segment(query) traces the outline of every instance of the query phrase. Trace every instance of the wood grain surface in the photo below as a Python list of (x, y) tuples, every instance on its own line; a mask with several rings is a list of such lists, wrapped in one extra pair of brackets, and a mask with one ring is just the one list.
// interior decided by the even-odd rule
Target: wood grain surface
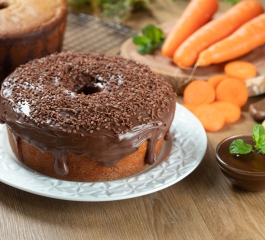
[[(248, 192), (233, 188), (227, 183), (216, 163), (215, 156), (215, 147), (222, 139), (233, 134), (251, 132), (254, 122), (248, 111), (249, 104), (259, 100), (264, 96), (250, 98), (246, 106), (244, 106), (242, 116), (238, 122), (228, 125), (220, 131), (207, 134), (208, 144), (206, 153), (200, 165), (188, 176), (176, 184), (161, 191), (144, 196), (126, 200), (107, 202), (75, 202), (52, 199), (36, 195), (19, 190), (0, 182), (0, 239), (11, 240), (55, 240), (59, 239), (70, 240), (94, 239), (121, 240), (127, 239), (131, 240), (138, 239), (152, 240), (195, 239), (211, 240), (226, 239), (249, 239), (258, 240), (265, 239), (265, 192)], [(161, 23), (177, 17), (183, 9), (187, 1), (172, 1), (156, 0), (148, 16), (138, 13), (134, 25), (132, 20), (128, 24), (137, 31), (140, 26), (150, 22)], [(178, 96), (178, 102), (182, 103), (182, 98)], [(221, 2), (221, 7), (225, 7), (225, 3)]]

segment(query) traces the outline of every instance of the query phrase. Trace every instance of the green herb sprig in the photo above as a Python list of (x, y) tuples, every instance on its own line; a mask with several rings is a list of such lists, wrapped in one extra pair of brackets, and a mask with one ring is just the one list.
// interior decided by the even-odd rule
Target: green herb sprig
[[(262, 154), (265, 154), (265, 130), (264, 126), (260, 124), (256, 124), (253, 128), (253, 132), (252, 137), (255, 144), (254, 147), (256, 151)], [(230, 145), (229, 150), (230, 154), (247, 154), (251, 152), (252, 151), (254, 151), (252, 145), (246, 143), (241, 139), (235, 139)]]
[(143, 54), (150, 54), (156, 49), (161, 47), (165, 39), (163, 31), (159, 28), (152, 24), (150, 24), (142, 28), (142, 34), (144, 35), (137, 35), (133, 36), (133, 43), (138, 46), (138, 50), (137, 48), (138, 53)]
[(241, 0), (228, 0), (226, 1), (232, 5), (238, 4), (237, 3)]

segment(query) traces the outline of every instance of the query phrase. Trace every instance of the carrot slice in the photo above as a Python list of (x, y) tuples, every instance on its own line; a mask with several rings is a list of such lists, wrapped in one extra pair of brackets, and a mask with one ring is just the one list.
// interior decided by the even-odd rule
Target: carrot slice
[[(193, 66), (196, 62), (201, 52), (217, 42), (229, 36), (244, 24), (264, 12), (262, 4), (254, 0), (249, 1), (240, 1), (219, 17), (214, 19), (200, 28), (184, 41), (179, 47), (174, 54), (173, 59), (174, 63), (179, 66), (186, 67)], [(239, 41), (235, 44), (237, 45), (242, 43), (242, 41)]]
[(228, 76), (225, 75), (215, 75), (213, 76), (208, 79), (208, 83), (213, 86), (214, 89), (216, 89), (217, 85), (224, 79)]
[(210, 131), (210, 132), (219, 130), (220, 129), (225, 125), (225, 118), (223, 114), (218, 109), (213, 106), (209, 104), (204, 104), (197, 107), (194, 112), (194, 115), (199, 119), (203, 126), (206, 131)]
[(215, 98), (215, 91), (214, 89), (207, 81), (203, 80), (194, 80), (188, 84), (183, 93), (183, 95), (184, 103), (189, 104), (194, 106), (198, 106), (199, 105), (213, 102)]
[[(164, 56), (172, 58), (175, 51), (178, 47), (183, 42), (192, 34), (202, 26), (209, 21), (218, 8), (218, 0), (192, 0), (187, 6), (180, 17), (175, 24), (167, 36), (165, 42), (163, 43), (161, 51)], [(198, 12), (198, 8), (200, 9)]]
[(225, 119), (225, 123), (233, 123), (237, 121), (240, 118), (241, 114), (241, 110), (239, 106), (229, 102), (221, 101), (217, 101), (210, 104), (220, 110), (220, 112), (224, 115)]
[(189, 110), (189, 111), (194, 112), (194, 111), (196, 108), (196, 106), (184, 103), (182, 105)]
[(216, 100), (219, 101), (225, 101), (233, 103), (241, 107), (247, 102), (248, 98), (248, 91), (243, 81), (235, 78), (227, 78), (225, 79), (219, 83), (216, 89)]
[(254, 64), (244, 61), (234, 61), (227, 63), (224, 68), (225, 73), (229, 76), (241, 79), (246, 79), (255, 77), (257, 74), (257, 70)]
[(265, 13), (260, 15), (249, 21), (243, 25), (228, 37), (214, 44), (205, 50), (200, 53), (197, 63), (198, 66), (207, 66), (212, 64), (216, 64), (231, 60), (239, 57), (244, 55), (248, 53), (254, 49), (264, 44), (265, 44), (265, 30), (264, 32), (265, 24)]

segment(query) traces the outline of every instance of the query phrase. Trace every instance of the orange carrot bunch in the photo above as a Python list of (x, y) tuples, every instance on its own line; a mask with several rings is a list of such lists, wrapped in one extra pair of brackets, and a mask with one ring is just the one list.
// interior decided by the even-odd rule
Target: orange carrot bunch
[(175, 24), (170, 32), (167, 37), (161, 49), (164, 56), (172, 58), (176, 49), (191, 35), (197, 30), (210, 20), (218, 8), (218, 0), (191, 0), (187, 7), (183, 12), (181, 16)]
[[(195, 80), (189, 83), (185, 89), (183, 94), (184, 106), (190, 110), (200, 120), (206, 131), (216, 131), (222, 128), (226, 124), (233, 123), (240, 119), (241, 113), (241, 107), (248, 101), (248, 93), (247, 88), (244, 82), (244, 78), (240, 78), (242, 71), (245, 71), (245, 76), (248, 76), (253, 73), (253, 67), (255, 70), (255, 66), (250, 63), (235, 61), (236, 62), (231, 62), (225, 65), (225, 75), (217, 75), (213, 76), (206, 81), (204, 80)], [(239, 67), (243, 67), (243, 70)]]
[(216, 64), (231, 60), (242, 56), (248, 53), (254, 49), (264, 44), (265, 44), (265, 12), (250, 21), (241, 26), (240, 28), (228, 37), (214, 44), (207, 49), (201, 52), (198, 58), (197, 63), (198, 66), (207, 66), (211, 64)]
[[(211, 17), (217, 9), (218, 4), (216, 0), (212, 0), (207, 3), (207, 0), (192, 0), (168, 35), (162, 47), (162, 54), (167, 57), (173, 58), (173, 62), (180, 67), (190, 67), (195, 65), (200, 66), (207, 66), (214, 63), (218, 63), (230, 60), (245, 54), (257, 47), (265, 43), (265, 16), (263, 7), (257, 0), (244, 0), (239, 2), (222, 15), (210, 21), (203, 17), (206, 14)], [(208, 4), (202, 11), (198, 11), (198, 4), (201, 6)]]

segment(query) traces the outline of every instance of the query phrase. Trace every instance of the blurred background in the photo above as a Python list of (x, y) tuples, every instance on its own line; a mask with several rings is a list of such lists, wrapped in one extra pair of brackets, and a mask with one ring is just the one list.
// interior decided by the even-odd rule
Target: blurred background
[[(135, 31), (139, 31), (144, 24), (152, 23), (157, 24), (171, 20), (179, 16), (190, 0), (67, 0), (71, 11), (76, 12), (80, 12), (94, 16), (105, 20), (111, 22), (134, 29)], [(222, 12), (229, 8), (232, 5), (240, 0), (220, 0), (219, 12)]]

